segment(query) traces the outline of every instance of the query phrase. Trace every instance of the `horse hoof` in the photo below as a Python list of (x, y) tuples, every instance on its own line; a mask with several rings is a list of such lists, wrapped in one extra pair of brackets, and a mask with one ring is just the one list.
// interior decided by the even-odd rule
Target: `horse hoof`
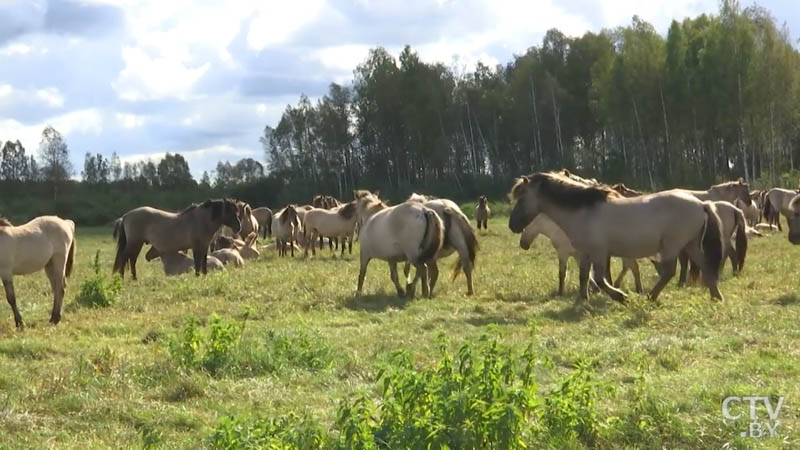
[(51, 324), (56, 325), (60, 322), (61, 318), (59, 317), (51, 317), (50, 322)]

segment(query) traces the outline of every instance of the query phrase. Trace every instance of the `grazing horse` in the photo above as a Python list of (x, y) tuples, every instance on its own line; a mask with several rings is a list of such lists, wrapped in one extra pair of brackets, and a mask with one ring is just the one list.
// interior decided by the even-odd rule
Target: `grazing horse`
[[(193, 259), (181, 251), (162, 253), (156, 252), (151, 254), (152, 248), (148, 251), (145, 256), (148, 262), (156, 258), (160, 258), (166, 276), (171, 276), (180, 275), (192, 271)], [(225, 270), (224, 265), (219, 259), (210, 255), (206, 255), (206, 264), (209, 270)]]
[(736, 181), (727, 182), (711, 186), (709, 189), (703, 191), (682, 189), (677, 189), (692, 195), (702, 201), (726, 201), (733, 204), (736, 198), (740, 199), (744, 202), (749, 202), (750, 198), (749, 185), (741, 178)]
[(337, 206), (332, 209), (315, 208), (305, 213), (304, 237), (306, 242), (305, 249), (306, 256), (310, 247), (314, 256), (316, 252), (315, 242), (318, 236), (321, 244), (322, 237), (328, 237), (329, 239), (342, 238), (341, 255), (344, 255), (347, 239), (349, 237), (350, 247), (350, 252), (352, 255), (352, 240), (358, 218), (357, 213), (356, 200), (343, 205)]
[(132, 277), (136, 279), (136, 261), (143, 245), (149, 242), (158, 253), (169, 253), (192, 248), (196, 275), (207, 272), (207, 262), (206, 257), (211, 240), (221, 226), (226, 225), (238, 234), (241, 229), (236, 203), (228, 198), (218, 200), (208, 200), (201, 204), (193, 204), (177, 214), (149, 207), (140, 207), (132, 210), (123, 215), (121, 225), (118, 231), (117, 250), (113, 269), (113, 273), (118, 273), (124, 277), (126, 263), (130, 265)]
[[(573, 256), (580, 263), (581, 257), (572, 245), (569, 239), (562, 229), (545, 214), (541, 213), (526, 226), (521, 235), (520, 240), (520, 247), (525, 250), (528, 250), (533, 242), (539, 234), (543, 234), (548, 237), (553, 247), (557, 253), (559, 261), (559, 280), (558, 295), (563, 295), (564, 291), (568, 259)], [(623, 258), (623, 270), (614, 283), (615, 287), (619, 288), (621, 282), (628, 270), (632, 272), (634, 276), (636, 292), (641, 294), (642, 288), (639, 267), (636, 259)]]
[(488, 205), (488, 201), (486, 195), (481, 195), (478, 200), (475, 211), (475, 216), (477, 224), (478, 229), (481, 229), (482, 226), (484, 230), (488, 228), (487, 224), (491, 211)]
[[(748, 248), (747, 227), (746, 221), (743, 211), (726, 201), (713, 202), (722, 226), (722, 237), (725, 254), (723, 259), (721, 268), (724, 267), (726, 257), (730, 259), (734, 276), (740, 273), (743, 268)], [(679, 257), (680, 267), (679, 285), (684, 286), (687, 280), (687, 267), (689, 267), (689, 280), (693, 280), (697, 279), (698, 269), (695, 264), (689, 264), (688, 256), (683, 251)]]
[(53, 305), (50, 322), (57, 325), (61, 318), (61, 310), (66, 284), (66, 278), (70, 277), (75, 258), (76, 247), (75, 222), (54, 216), (40, 216), (21, 226), (13, 226), (7, 219), (0, 219), (0, 277), (3, 282), (6, 298), (13, 312), (16, 327), (22, 329), (24, 325), (17, 306), (13, 280), (13, 275), (26, 275), (44, 269), (50, 282), (53, 295)]
[(252, 213), (258, 223), (260, 231), (262, 229), (262, 236), (265, 240), (267, 237), (272, 235), (272, 220), (273, 214), (271, 209), (267, 207), (260, 207), (252, 210)]
[(789, 203), (786, 216), (789, 227), (789, 231), (788, 238), (791, 243), (795, 245), (800, 245), (800, 194), (797, 194)]
[(417, 270), (414, 280), (406, 285), (406, 293), (409, 298), (413, 298), (416, 281), (422, 279), (422, 295), (430, 297), (426, 264), (435, 262), (435, 257), (442, 247), (444, 227), (441, 220), (435, 211), (421, 204), (414, 202), (407, 202), (390, 207), (381, 202), (378, 197), (367, 191), (361, 191), (364, 195), (354, 192), (357, 202), (357, 211), (362, 224), (360, 235), (361, 246), (360, 257), (360, 268), (356, 296), (361, 295), (367, 267), (371, 259), (382, 259), (389, 263), (391, 279), (399, 296), (404, 296), (404, 291), (398, 280), (397, 263), (403, 261), (410, 261)]
[(302, 233), (302, 228), (297, 209), (295, 205), (291, 204), (276, 213), (273, 217), (272, 222), (272, 228), (276, 241), (276, 246), (279, 256), (285, 256), (287, 253), (286, 245), (290, 246), (292, 258), (294, 255), (294, 243), (297, 239), (298, 233)]
[[(474, 294), (472, 274), (474, 269), (476, 255), (479, 245), (474, 231), (470, 225), (468, 219), (463, 213), (455, 202), (445, 199), (433, 199), (413, 192), (407, 202), (416, 202), (434, 210), (442, 221), (444, 226), (444, 239), (441, 250), (437, 254), (433, 262), (427, 264), (431, 297), (438, 277), (438, 267), (437, 260), (457, 252), (459, 257), (454, 268), (452, 279), (456, 279), (459, 273), (463, 270), (467, 284), (467, 296)], [(411, 264), (407, 261), (404, 268), (404, 272), (407, 278)]]
[(792, 190), (780, 188), (772, 188), (765, 195), (764, 201), (763, 214), (766, 221), (770, 224), (776, 224), (780, 232), (782, 229), (780, 218), (781, 213), (788, 218), (792, 212), (789, 207), (789, 203), (794, 197), (800, 193), (800, 190)]
[(573, 246), (582, 256), (580, 275), (580, 293), (582, 298), (588, 298), (589, 267), (593, 266), (595, 280), (610, 297), (622, 303), (627, 295), (608, 284), (605, 278), (608, 257), (644, 258), (659, 254), (660, 278), (649, 294), (654, 301), (663, 288), (674, 275), (678, 256), (681, 250), (686, 249), (691, 260), (700, 265), (712, 297), (722, 299), (717, 284), (723, 253), (720, 222), (712, 202), (703, 202), (679, 190), (666, 191), (633, 198), (624, 198), (608, 187), (588, 187), (556, 173), (537, 173), (517, 179), (509, 196), (516, 201), (509, 220), (509, 229), (518, 234), (540, 213), (545, 213), (565, 232)]

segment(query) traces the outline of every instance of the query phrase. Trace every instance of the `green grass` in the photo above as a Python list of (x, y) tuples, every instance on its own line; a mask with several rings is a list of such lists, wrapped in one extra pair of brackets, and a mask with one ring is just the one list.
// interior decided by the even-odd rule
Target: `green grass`
[[(753, 240), (743, 274), (734, 279), (727, 264), (721, 288), (726, 301), (715, 304), (701, 288), (677, 289), (673, 280), (655, 304), (631, 292), (631, 304), (625, 308), (596, 293), (582, 306), (575, 306), (577, 270), (571, 263), (567, 297), (556, 297), (557, 269), (555, 254), (547, 240), (540, 238), (528, 252), (518, 249), (518, 236), (508, 232), (505, 218), (498, 217), (481, 233), (475, 283), (476, 295), (468, 299), (463, 276), (452, 283), (443, 274), (434, 299), (396, 299), (385, 262), (373, 261), (368, 269), (364, 297), (353, 298), (358, 270), (358, 254), (341, 259), (325, 251), (315, 259), (279, 258), (269, 251), (243, 268), (196, 278), (192, 275), (166, 279), (158, 262), (139, 261), (139, 282), (126, 280), (118, 299), (107, 308), (88, 307), (75, 302), (81, 281), (93, 276), (92, 261), (98, 248), (101, 267), (110, 272), (114, 249), (110, 229), (79, 229), (77, 270), (69, 281), (62, 322), (57, 327), (47, 323), (52, 302), (45, 273), (15, 278), (18, 301), (27, 329), (17, 332), (7, 306), (0, 322), (0, 448), (98, 448), (144, 446), (190, 448), (204, 446), (223, 417), (268, 418), (295, 412), (332, 428), (340, 401), (363, 395), (378, 398), (377, 373), (397, 349), (406, 349), (417, 366), (426, 368), (440, 357), (440, 332), (454, 351), (465, 342), (487, 334), (521, 353), (531, 343), (539, 356), (553, 362), (552, 370), (537, 372), (539, 390), (548, 392), (581, 361), (590, 365), (601, 390), (594, 406), (602, 427), (596, 446), (603, 448), (719, 448), (729, 442), (733, 448), (797, 448), (800, 388), (800, 247), (792, 247), (783, 234)], [(727, 396), (769, 395), (786, 397), (781, 415), (780, 440), (751, 440), (738, 437), (746, 423), (722, 423), (721, 402)], [(197, 355), (206, 362), (180, 363), (171, 348), (185, 334), (190, 317), (195, 317), (199, 344), (219, 343), (221, 352)], [(650, 264), (642, 264), (644, 285), (652, 286), (656, 277)], [(214, 338), (209, 337), (214, 323), (226, 324)], [(452, 256), (441, 263), (449, 274)], [(225, 353), (228, 344), (237, 350)]]

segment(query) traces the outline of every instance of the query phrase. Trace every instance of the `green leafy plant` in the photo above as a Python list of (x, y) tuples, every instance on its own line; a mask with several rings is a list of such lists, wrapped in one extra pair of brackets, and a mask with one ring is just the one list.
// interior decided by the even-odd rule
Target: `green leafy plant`
[(93, 264), (94, 274), (84, 280), (81, 284), (76, 300), (79, 304), (89, 307), (109, 307), (115, 303), (123, 286), (122, 279), (118, 274), (114, 274), (110, 280), (101, 272), (99, 260), (101, 250), (97, 250)]

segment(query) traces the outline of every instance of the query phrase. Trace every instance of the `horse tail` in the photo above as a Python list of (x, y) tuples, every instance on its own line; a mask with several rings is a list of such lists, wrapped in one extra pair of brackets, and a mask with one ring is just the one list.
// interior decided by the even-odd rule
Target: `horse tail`
[(114, 221), (112, 237), (116, 240), (118, 237), (119, 230), (122, 224), (122, 218), (119, 218)]
[(127, 239), (123, 220), (119, 227), (117, 235), (117, 249), (113, 268), (112, 273), (118, 273), (123, 274), (126, 262), (125, 253), (127, 245)]
[(70, 278), (73, 268), (76, 250), (76, 241), (77, 239), (75, 234), (73, 231), (72, 239), (68, 253), (65, 268), (65, 278)]
[[(479, 244), (474, 231), (465, 216), (458, 211), (449, 208), (445, 209), (445, 213), (458, 228), (462, 235), (465, 243), (468, 257), (471, 266), (474, 268), (476, 257), (476, 253), (479, 248)], [(455, 280), (463, 269), (463, 264), (461, 256), (459, 255), (452, 274), (452, 280)]]
[(718, 278), (720, 273), (723, 261), (723, 243), (721, 222), (711, 202), (704, 202), (703, 206), (706, 216), (706, 220), (701, 235), (701, 246), (704, 260), (705, 270), (709, 271), (709, 275), (713, 275), (714, 279)]
[(736, 254), (738, 267), (737, 272), (742, 270), (746, 256), (748, 244), (748, 240), (746, 234), (746, 221), (743, 212), (740, 210), (734, 210), (734, 216), (736, 228), (736, 234), (735, 238), (736, 246), (735, 250)]
[(425, 228), (422, 240), (419, 246), (419, 253), (414, 264), (422, 264), (434, 258), (442, 246), (443, 238), (443, 226), (441, 221), (434, 210), (426, 208), (424, 212), (425, 220)]
[(768, 222), (766, 223), (771, 223), (771, 218), (772, 214), (771, 209), (771, 203), (769, 195), (767, 194), (764, 199), (763, 203), (763, 218)]

